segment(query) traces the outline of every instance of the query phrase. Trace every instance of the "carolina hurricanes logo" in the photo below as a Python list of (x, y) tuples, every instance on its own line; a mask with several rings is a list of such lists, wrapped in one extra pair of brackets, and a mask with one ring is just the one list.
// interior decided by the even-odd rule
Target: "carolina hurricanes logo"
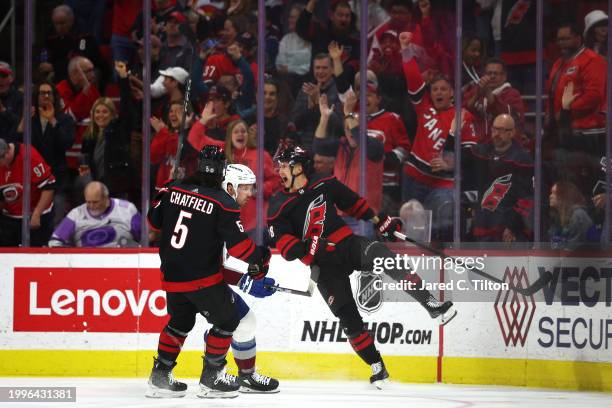
[(16, 201), (21, 195), (23, 190), (22, 185), (17, 183), (9, 184), (0, 187), (0, 195), (2, 195), (4, 201), (8, 203)]
[(303, 239), (311, 238), (315, 236), (320, 237), (323, 232), (326, 210), (326, 202), (323, 195), (321, 194), (309, 204), (309, 206), (306, 212), (306, 216), (304, 224)]
[(511, 181), (512, 174), (508, 174), (495, 179), (487, 191), (483, 195), (481, 203), (481, 208), (491, 211), (495, 211), (510, 189), (512, 184)]

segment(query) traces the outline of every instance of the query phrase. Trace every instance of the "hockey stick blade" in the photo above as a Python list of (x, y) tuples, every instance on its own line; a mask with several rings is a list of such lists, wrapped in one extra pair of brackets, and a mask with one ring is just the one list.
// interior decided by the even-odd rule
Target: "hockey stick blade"
[[(547, 283), (551, 281), (553, 276), (551, 272), (546, 272), (530, 285), (524, 288), (522, 287), (517, 287), (511, 284), (509, 285), (509, 289), (526, 296), (530, 296), (542, 289)], [(449, 258), (455, 261), (455, 258), (447, 255), (443, 252), (418, 241), (412, 239), (397, 231), (393, 233), (395, 237), (401, 240), (412, 243), (418, 247), (438, 256), (442, 257), (442, 259)], [(473, 267), (468, 269), (469, 271), (489, 280), (501, 284), (508, 283), (503, 280), (487, 273), (479, 269)]]

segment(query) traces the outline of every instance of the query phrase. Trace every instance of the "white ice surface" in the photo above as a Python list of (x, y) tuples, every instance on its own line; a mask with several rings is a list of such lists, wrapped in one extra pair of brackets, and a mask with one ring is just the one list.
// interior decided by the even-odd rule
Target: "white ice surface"
[(0, 407), (18, 407), (22, 408), (41, 407), (122, 407), (204, 407), (208, 408), (223, 407), (266, 408), (282, 407), (299, 408), (327, 407), (334, 408), (348, 407), (353, 408), (371, 407), (392, 408), (397, 407), (420, 408), (466, 408), (470, 407), (495, 408), (521, 408), (526, 407), (549, 408), (612, 408), (612, 393), (598, 393), (532, 389), (512, 387), (468, 386), (437, 384), (415, 384), (389, 383), (384, 391), (373, 390), (369, 384), (360, 382), (300, 381), (281, 381), (281, 392), (276, 394), (241, 394), (238, 398), (225, 400), (213, 399), (200, 399), (195, 396), (197, 389), (197, 379), (186, 380), (189, 386), (187, 397), (177, 399), (165, 399), (157, 400), (145, 398), (146, 379), (68, 378), (50, 378), (0, 377), (0, 386), (22, 387), (29, 386), (61, 387), (66, 386), (77, 387), (77, 403), (12, 403), (0, 402)]

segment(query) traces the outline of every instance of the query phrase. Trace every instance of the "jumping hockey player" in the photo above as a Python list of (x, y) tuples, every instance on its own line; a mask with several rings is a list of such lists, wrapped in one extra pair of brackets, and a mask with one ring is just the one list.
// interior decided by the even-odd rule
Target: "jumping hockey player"
[[(231, 345), (232, 352), (238, 369), (238, 376), (237, 380), (241, 387), (238, 391), (246, 393), (274, 393), (278, 392), (279, 381), (275, 379), (256, 372), (256, 341), (255, 337), (256, 323), (256, 316), (239, 294), (234, 294), (239, 316), (240, 322), (233, 334)], [(248, 166), (240, 164), (229, 164), (226, 168), (225, 176), (222, 187), (236, 202), (241, 209), (254, 194), (254, 186), (257, 178)], [(260, 280), (255, 280), (249, 275), (224, 268), (223, 272), (226, 283), (237, 286), (244, 292), (258, 298), (268, 297), (276, 292), (272, 287), (275, 283), (274, 279), (266, 277)]]
[(229, 254), (249, 264), (249, 275), (258, 281), (266, 275), (270, 256), (269, 249), (258, 247), (243, 231), (236, 203), (221, 189), (225, 168), (225, 156), (218, 146), (205, 146), (199, 154), (197, 170), (191, 177), (170, 183), (159, 191), (148, 214), (148, 219), (152, 227), (160, 231), (160, 251), (162, 278), (162, 287), (166, 292), (169, 321), (160, 334), (158, 352), (149, 381), (147, 396), (156, 398), (185, 396), (187, 384), (173, 380), (172, 371), (183, 344), (190, 330), (194, 327), (197, 313), (201, 314), (213, 325), (208, 334), (198, 397), (207, 398), (230, 398), (238, 395), (239, 385), (234, 377), (225, 373), (226, 355), (232, 340), (232, 334), (240, 322), (234, 293), (227, 285), (220, 270), (224, 242)]
[[(379, 235), (387, 239), (394, 240), (393, 232), (401, 230), (401, 221), (385, 215), (376, 216), (365, 200), (332, 176), (324, 177), (311, 173), (311, 160), (309, 154), (300, 147), (290, 147), (279, 153), (275, 159), (279, 164), (279, 172), (285, 191), (278, 193), (272, 198), (268, 212), (268, 222), (272, 241), (283, 257), (288, 260), (300, 259), (304, 264), (319, 268), (317, 287), (331, 311), (338, 319), (353, 348), (362, 360), (372, 367), (371, 383), (380, 388), (389, 375), (371, 336), (365, 329), (351, 290), (349, 276), (354, 270), (371, 271), (374, 257), (395, 257), (393, 253), (383, 244), (354, 234), (337, 213), (336, 207), (355, 218), (373, 222)], [(440, 318), (444, 325), (456, 315), (451, 302), (439, 302), (427, 290), (417, 289), (408, 291), (429, 313), (432, 318)], [(404, 269), (386, 272), (395, 280), (408, 280), (420, 285), (418, 276)]]

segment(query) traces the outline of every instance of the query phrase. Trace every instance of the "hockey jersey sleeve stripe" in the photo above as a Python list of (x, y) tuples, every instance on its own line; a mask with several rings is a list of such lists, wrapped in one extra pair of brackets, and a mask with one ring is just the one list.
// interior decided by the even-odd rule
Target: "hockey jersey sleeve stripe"
[(255, 243), (249, 238), (247, 238), (232, 247), (228, 249), (228, 253), (232, 256), (241, 260), (245, 260), (252, 254), (255, 249)]
[(331, 242), (332, 242), (336, 244), (340, 242), (344, 239), (354, 234), (353, 233), (351, 229), (351, 228), (345, 225), (332, 233), (326, 238)]
[(191, 191), (182, 189), (177, 187), (172, 187), (173, 190), (179, 191), (186, 194), (193, 195), (197, 196), (206, 200), (214, 202), (220, 206), (220, 207), (226, 211), (239, 213), (241, 209), (226, 208), (222, 203), (215, 199), (211, 197)]
[(364, 198), (360, 197), (355, 204), (346, 211), (349, 216), (360, 219), (367, 211), (370, 208), (367, 202)]
[(289, 250), (293, 248), (294, 246), (300, 242), (297, 238), (289, 234), (286, 234), (281, 236), (278, 240), (276, 244), (276, 248), (280, 251), (283, 258), (287, 258), (287, 254)]

